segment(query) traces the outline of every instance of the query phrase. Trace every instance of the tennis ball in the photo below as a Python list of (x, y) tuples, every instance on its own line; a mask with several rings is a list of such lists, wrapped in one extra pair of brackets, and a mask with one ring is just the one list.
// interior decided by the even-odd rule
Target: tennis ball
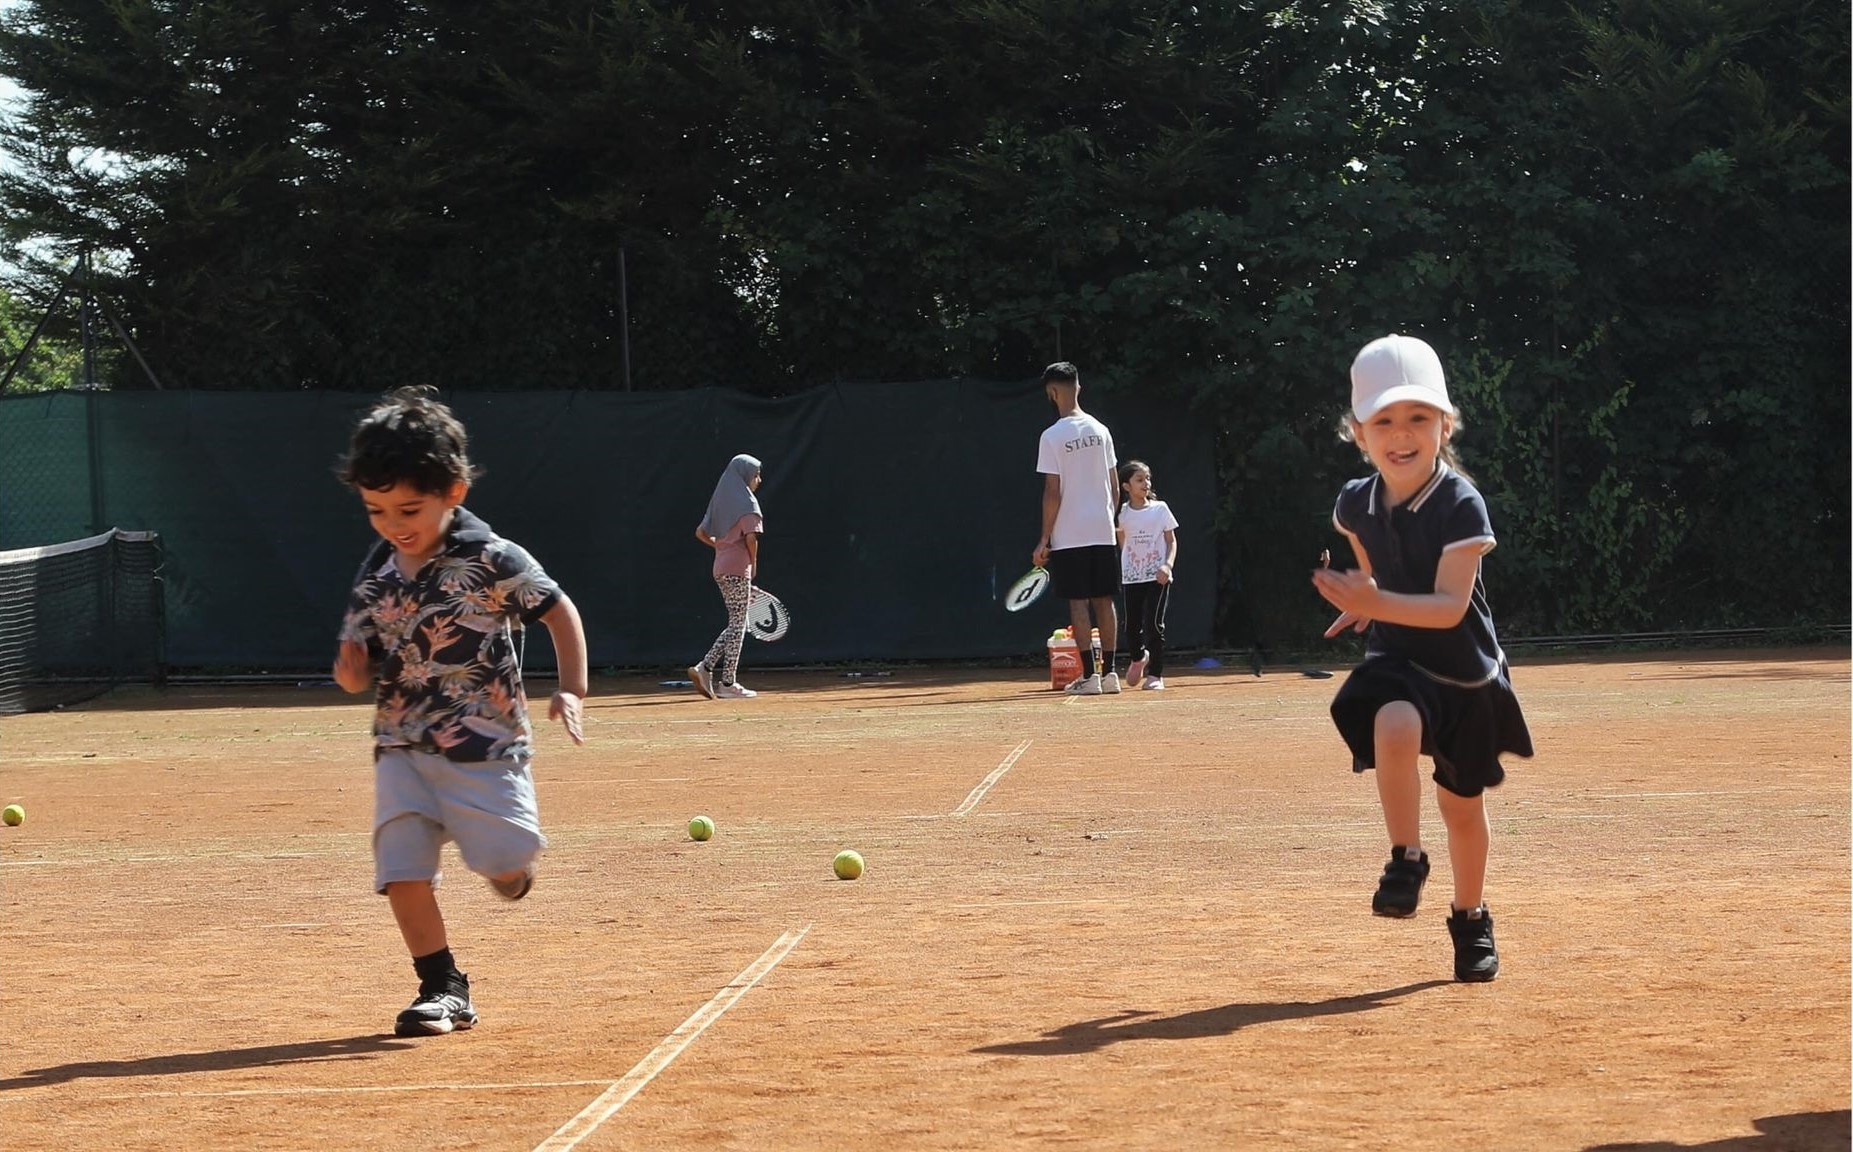
[(693, 818), (688, 825), (688, 833), (691, 839), (698, 841), (705, 841), (710, 839), (715, 831), (715, 825), (711, 818), (705, 815), (700, 815)]
[(836, 855), (833, 862), (833, 871), (840, 880), (857, 880), (864, 872), (864, 861), (860, 854), (852, 850), (843, 850)]
[(0, 815), (0, 819), (4, 819), (4, 823), (9, 826), (19, 826), (25, 818), (25, 810), (19, 804), (7, 805)]

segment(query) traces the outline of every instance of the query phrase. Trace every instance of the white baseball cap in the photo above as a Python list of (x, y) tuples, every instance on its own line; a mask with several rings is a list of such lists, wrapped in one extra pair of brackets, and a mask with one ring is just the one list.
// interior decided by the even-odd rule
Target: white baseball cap
[(1442, 365), (1437, 354), (1426, 342), (1414, 337), (1393, 334), (1372, 341), (1359, 352), (1351, 368), (1353, 418), (1362, 423), (1390, 405), (1404, 401), (1415, 401), (1451, 413), (1455, 411), (1448, 397)]

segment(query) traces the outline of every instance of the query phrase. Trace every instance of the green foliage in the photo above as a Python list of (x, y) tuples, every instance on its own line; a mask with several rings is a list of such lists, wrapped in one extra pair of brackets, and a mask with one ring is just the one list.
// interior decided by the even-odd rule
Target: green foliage
[[(40, 392), (81, 386), (85, 383), (82, 347), (67, 336), (69, 325), (48, 325), (23, 361), (18, 358), (43, 317), (44, 308), (34, 308), (0, 287), (0, 375), (4, 373), (18, 361), (18, 366), (7, 386), (7, 393)], [(111, 380), (119, 353), (105, 352), (97, 369), (99, 381)]]
[[(1686, 510), (1639, 489), (1638, 464), (1622, 453), (1616, 430), (1633, 388), (1625, 384), (1605, 402), (1586, 412), (1571, 411), (1560, 397), (1549, 397), (1539, 411), (1515, 416), (1508, 386), (1513, 365), (1480, 352), (1453, 374), (1452, 396), (1476, 420), (1465, 441), (1485, 446), (1472, 453), (1469, 468), (1486, 494), (1500, 540), (1499, 569), (1505, 598), (1496, 608), (1508, 628), (1521, 634), (1597, 632), (1614, 626), (1613, 621), (1652, 619), (1651, 590), (1673, 564), (1686, 527)], [(1571, 456), (1584, 462), (1567, 485), (1562, 462)]]
[(1087, 387), (1191, 409), (1216, 436), (1223, 473), (1224, 634), (1234, 643), (1312, 644), (1326, 620), (1304, 570), (1331, 538), (1330, 499), (1364, 465), (1334, 434), (1354, 350), (1389, 329), (1425, 335), (1444, 354), (1468, 420), (1462, 449), (1487, 494), (1502, 541), (1485, 574), (1509, 634), (1842, 618), (1848, 581), (1848, 30), (1844, 6), (1812, 0), (1308, 0), (1251, 7), (1144, 0), (954, 0), (938, 5), (836, 5), (804, 0), (672, 5), (650, 0), (489, 0), (471, 5), (25, 0), (0, 18), (0, 64), (32, 97), (0, 137), (18, 167), (0, 172), (0, 221), (23, 269), (18, 286), (39, 293), (79, 249), (114, 254), (103, 288), (165, 381), (190, 388), (377, 388), (414, 379), (456, 388), (621, 387), (621, 302), (626, 304), (638, 388), (722, 385), (771, 396), (831, 380), (1031, 376), (1057, 356), (1078, 361)]

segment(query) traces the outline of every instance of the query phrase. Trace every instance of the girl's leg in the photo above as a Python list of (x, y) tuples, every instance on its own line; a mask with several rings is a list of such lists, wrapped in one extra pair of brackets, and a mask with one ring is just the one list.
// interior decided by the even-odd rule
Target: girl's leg
[(1378, 791), (1392, 850), (1372, 902), (1373, 914), (1395, 918), (1414, 917), (1429, 870), (1428, 856), (1420, 847), (1421, 785), (1418, 766), (1422, 727), (1420, 713), (1407, 701), (1395, 701), (1380, 708), (1374, 721), (1374, 752)]
[(1143, 658), (1146, 644), (1147, 597), (1150, 585), (1139, 583), (1129, 583), (1123, 585), (1128, 633), (1126, 647), (1130, 662), (1137, 662)]
[(1147, 661), (1146, 675), (1150, 677), (1162, 678), (1164, 668), (1165, 616), (1170, 590), (1170, 584), (1154, 584), (1152, 593), (1147, 604), (1149, 615), (1142, 625)]
[(1447, 828), (1454, 887), (1448, 926), (1454, 949), (1454, 970), (1457, 981), (1483, 982), (1495, 979), (1500, 968), (1491, 913), (1484, 906), (1484, 882), (1491, 837), (1483, 795), (1468, 798), (1438, 787), (1437, 794), (1440, 811)]
[[(729, 623), (719, 632), (699, 664), (703, 668), (711, 672), (718, 668), (725, 649), (725, 643), (731, 627), (731, 612), (729, 612)], [(716, 578), (725, 605), (727, 595), (725, 585), (720, 582), (720, 578)]]
[(712, 671), (719, 671), (727, 649), (729, 638), (733, 635), (736, 616), (734, 605), (734, 594), (729, 590), (736, 582), (742, 590), (742, 605), (739, 615), (740, 622), (744, 625), (744, 610), (746, 598), (750, 598), (750, 592), (744, 590), (749, 586), (744, 577), (722, 576), (715, 578), (728, 616), (728, 622), (718, 634), (707, 653), (700, 662), (701, 666)]
[(1419, 847), (1421, 788), (1418, 760), (1421, 742), (1421, 718), (1414, 706), (1406, 701), (1395, 701), (1378, 710), (1374, 728), (1375, 770), (1381, 806), (1392, 845), (1398, 847)]
[(1460, 910), (1471, 910), (1479, 907), (1484, 901), (1484, 883), (1490, 848), (1490, 827), (1483, 795), (1463, 798), (1443, 788), (1437, 788), (1437, 796), (1440, 812), (1448, 833), (1449, 855), (1454, 884), (1453, 908)]
[(722, 590), (728, 613), (728, 625), (718, 642), (722, 649), (719, 663), (715, 667), (719, 684), (730, 685), (735, 683), (744, 640), (751, 594), (750, 583), (744, 576), (722, 576)]

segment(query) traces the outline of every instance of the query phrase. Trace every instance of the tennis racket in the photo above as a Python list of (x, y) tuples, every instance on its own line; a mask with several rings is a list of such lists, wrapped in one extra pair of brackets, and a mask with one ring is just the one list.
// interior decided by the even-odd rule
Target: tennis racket
[(790, 625), (790, 614), (780, 600), (762, 588), (754, 587), (748, 605), (747, 622), (749, 633), (763, 641), (776, 641), (785, 635)]
[(1007, 611), (1016, 612), (1023, 610), (1043, 595), (1050, 582), (1050, 575), (1044, 567), (1036, 566), (1020, 578), (1008, 589), (1004, 598), (1004, 606)]

